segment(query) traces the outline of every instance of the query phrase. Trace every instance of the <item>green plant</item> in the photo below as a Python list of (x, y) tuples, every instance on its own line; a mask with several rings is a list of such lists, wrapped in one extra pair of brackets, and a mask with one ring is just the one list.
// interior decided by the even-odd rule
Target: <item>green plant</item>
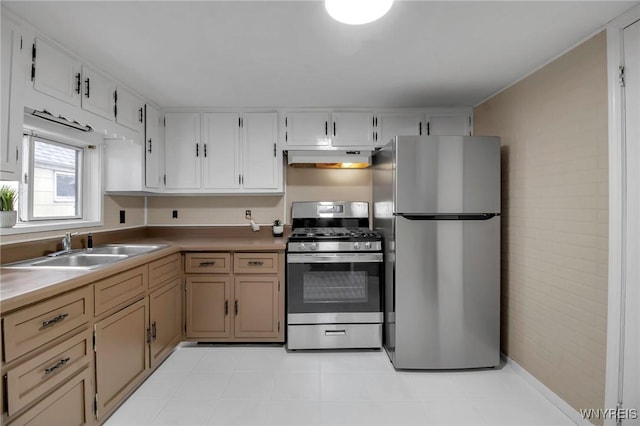
[(3, 185), (0, 189), (0, 211), (15, 211), (14, 205), (16, 201), (18, 196), (18, 192), (13, 188), (7, 185)]
[(281, 220), (277, 219), (275, 219), (273, 223), (273, 226), (280, 226), (282, 225)]

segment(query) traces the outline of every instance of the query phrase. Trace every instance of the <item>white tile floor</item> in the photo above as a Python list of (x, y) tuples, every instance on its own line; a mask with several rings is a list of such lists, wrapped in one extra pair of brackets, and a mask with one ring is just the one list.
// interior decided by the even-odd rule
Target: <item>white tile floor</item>
[(186, 345), (177, 349), (145, 383), (106, 421), (106, 426), (133, 425), (374, 425), (575, 425), (572, 421), (534, 389), (508, 365), (496, 370), (444, 372), (396, 372), (383, 351), (343, 352), (287, 352), (283, 347)]

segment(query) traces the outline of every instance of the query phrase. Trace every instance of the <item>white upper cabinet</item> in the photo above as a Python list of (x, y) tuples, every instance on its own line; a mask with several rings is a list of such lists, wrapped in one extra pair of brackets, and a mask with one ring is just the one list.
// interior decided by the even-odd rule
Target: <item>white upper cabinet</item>
[(240, 115), (236, 113), (204, 113), (203, 118), (203, 155), (202, 159), (203, 167), (203, 188), (226, 189), (239, 188), (241, 183), (240, 164)]
[(376, 146), (383, 146), (396, 136), (403, 136), (407, 135), (414, 136), (419, 136), (423, 134), (423, 122), (422, 124), (423, 114), (420, 112), (385, 112), (378, 114), (378, 137), (376, 141)]
[(242, 119), (242, 140), (243, 146), (242, 177), (243, 189), (248, 190), (271, 190), (282, 191), (282, 151), (277, 149), (277, 113), (245, 113)]
[(469, 111), (454, 111), (430, 112), (426, 112), (426, 116), (425, 120), (427, 129), (426, 135), (440, 136), (453, 135), (471, 135), (471, 116)]
[(166, 173), (166, 190), (170, 193), (217, 193), (221, 194), (246, 193), (282, 193), (283, 186), (282, 153), (277, 144), (278, 130), (278, 117), (276, 112), (262, 112), (250, 113), (228, 112), (202, 113), (202, 137), (200, 141), (200, 113), (181, 113), (166, 113), (165, 139)]
[(91, 112), (110, 120), (115, 120), (115, 100), (116, 86), (115, 82), (103, 74), (86, 66), (82, 66), (82, 76), (83, 84), (81, 97), (82, 97), (81, 105), (84, 110)]
[(332, 115), (333, 120), (331, 129), (330, 129), (333, 140), (333, 146), (345, 147), (354, 146), (371, 146), (373, 149), (375, 134), (374, 135), (375, 119), (373, 112), (334, 112)]
[(142, 131), (144, 127), (144, 101), (130, 91), (122, 87), (118, 87), (116, 91), (116, 121), (121, 124), (133, 130)]
[(329, 127), (331, 125), (329, 112), (323, 111), (307, 111), (301, 112), (289, 111), (282, 114), (281, 125), (281, 139), (287, 146), (325, 146), (330, 145), (331, 139)]
[(23, 48), (22, 37), (17, 26), (16, 26), (2, 15), (1, 30), (1, 68), (0, 72), (1, 82), (0, 90), (2, 103), (0, 107), (1, 114), (0, 167), (0, 178), (4, 180), (20, 180), (21, 170), (21, 159), (20, 150), (22, 139), (23, 110), (26, 64), (23, 57), (24, 53)]
[(165, 161), (166, 189), (199, 189), (201, 185), (201, 166), (200, 155), (203, 155), (202, 148), (200, 123), (201, 117), (200, 113), (166, 113), (165, 118)]
[(33, 62), (31, 74), (34, 89), (68, 103), (76, 106), (80, 106), (82, 85), (81, 63), (58, 48), (53, 46), (41, 39), (36, 38), (33, 46), (32, 57)]
[(145, 185), (147, 188), (160, 189), (162, 186), (162, 172), (161, 168), (163, 155), (163, 147), (162, 140), (160, 136), (160, 115), (158, 111), (150, 105), (145, 105)]

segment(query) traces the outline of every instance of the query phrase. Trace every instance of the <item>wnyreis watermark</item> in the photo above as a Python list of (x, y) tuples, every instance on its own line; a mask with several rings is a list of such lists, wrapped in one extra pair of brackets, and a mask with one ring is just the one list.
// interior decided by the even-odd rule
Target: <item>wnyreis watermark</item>
[(611, 408), (607, 409), (580, 409), (579, 412), (583, 419), (591, 420), (600, 419), (611, 419), (630, 420), (634, 420), (639, 418), (639, 410), (634, 408)]

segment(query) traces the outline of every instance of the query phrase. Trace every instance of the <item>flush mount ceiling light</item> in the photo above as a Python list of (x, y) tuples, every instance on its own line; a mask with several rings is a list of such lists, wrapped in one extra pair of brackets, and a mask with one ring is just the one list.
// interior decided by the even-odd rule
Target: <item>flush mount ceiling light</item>
[(394, 0), (325, 0), (325, 8), (331, 17), (340, 22), (351, 25), (357, 25), (364, 24), (375, 21), (385, 15), (390, 9)]

